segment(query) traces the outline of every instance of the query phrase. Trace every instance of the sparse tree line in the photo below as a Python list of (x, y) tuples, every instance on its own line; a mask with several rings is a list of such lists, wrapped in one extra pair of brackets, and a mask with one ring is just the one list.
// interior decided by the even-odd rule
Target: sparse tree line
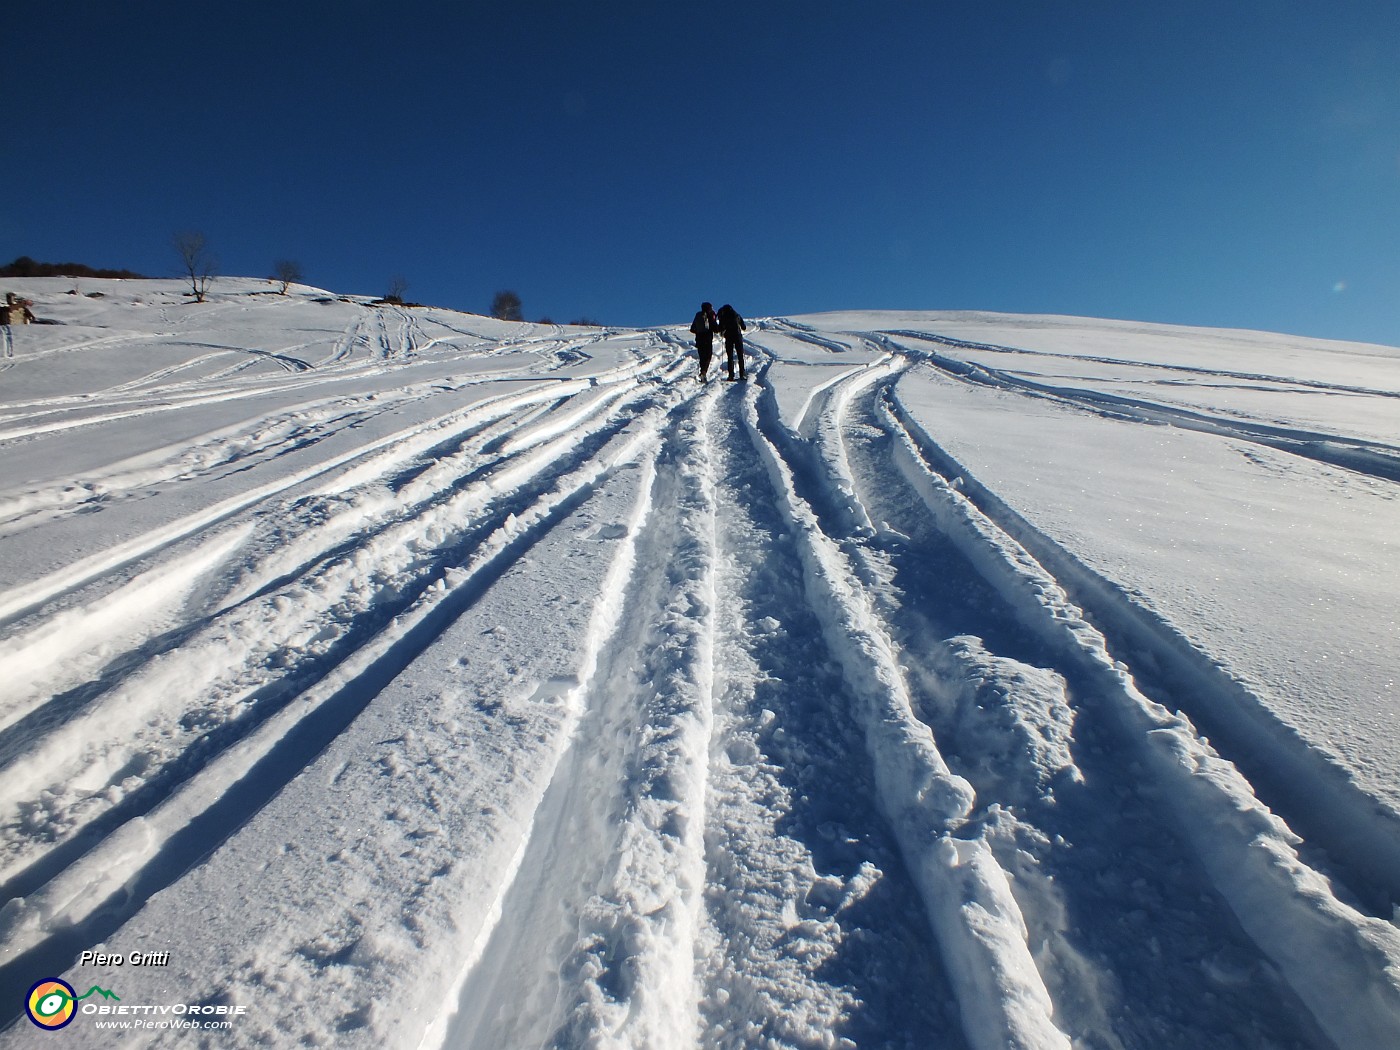
[(97, 279), (145, 279), (144, 275), (124, 269), (96, 269), (81, 263), (66, 262), (62, 263), (48, 263), (38, 262), (27, 256), (22, 256), (0, 268), (0, 278), (67, 277), (81, 277)]
[[(504, 320), (521, 322), (525, 320), (521, 298), (515, 291), (504, 290), (496, 293), (491, 303), (490, 316)], [(573, 326), (602, 327), (601, 322), (585, 317), (568, 322)], [(539, 319), (537, 323), (544, 324), (556, 324), (553, 320), (546, 316)]]
[[(173, 236), (171, 243), (179, 262), (181, 276), (189, 285), (189, 294), (199, 303), (205, 302), (209, 288), (218, 275), (218, 263), (204, 234), (198, 231), (180, 231)], [(129, 270), (97, 269), (78, 263), (40, 263), (24, 255), (0, 269), (0, 277), (79, 277), (117, 279), (148, 279), (143, 275)], [(521, 322), (525, 320), (521, 297), (509, 289), (495, 293), (488, 316), (503, 320)], [(291, 285), (302, 282), (306, 275), (296, 259), (275, 259), (270, 279), (278, 284), (279, 294), (286, 295)], [(423, 305), (404, 301), (409, 282), (399, 274), (390, 279), (385, 295), (374, 304), (414, 306)], [(602, 327), (601, 322), (585, 317), (568, 322), (575, 326)], [(541, 317), (537, 323), (555, 324), (550, 317)]]

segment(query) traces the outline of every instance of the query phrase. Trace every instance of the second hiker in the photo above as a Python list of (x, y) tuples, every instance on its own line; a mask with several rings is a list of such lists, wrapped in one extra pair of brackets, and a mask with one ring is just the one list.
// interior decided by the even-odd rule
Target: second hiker
[(744, 320), (728, 303), (720, 308), (717, 315), (718, 329), (724, 334), (727, 368), (727, 381), (735, 381), (735, 366), (737, 357), (738, 374), (737, 379), (746, 380), (742, 330), (747, 330)]

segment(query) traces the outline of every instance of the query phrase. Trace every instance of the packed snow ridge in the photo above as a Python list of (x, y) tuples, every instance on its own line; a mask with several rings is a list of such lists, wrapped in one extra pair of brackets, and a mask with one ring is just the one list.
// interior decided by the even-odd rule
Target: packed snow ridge
[(1318, 1048), (1380, 1050), (1400, 1045), (1400, 735), (1395, 678), (1400, 594), (1400, 349), (1261, 334), (1055, 317), (954, 313), (850, 313), (749, 320), (749, 382), (698, 382), (685, 308), (672, 328), (626, 330), (522, 324), (232, 279), (195, 304), (174, 281), (11, 280), (43, 324), (0, 329), (0, 909), (1, 1045), (41, 1045), (24, 990), (61, 977), (79, 998), (64, 1044), (177, 1046), (522, 1047)]

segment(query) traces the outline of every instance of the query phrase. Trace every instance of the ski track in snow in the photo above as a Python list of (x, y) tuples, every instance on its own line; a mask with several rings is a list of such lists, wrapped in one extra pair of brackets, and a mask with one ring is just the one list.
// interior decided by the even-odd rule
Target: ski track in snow
[[(1203, 413), (1103, 392), (1063, 387), (1033, 380), (983, 365), (950, 358), (928, 350), (922, 356), (945, 371), (977, 383), (1011, 389), (1143, 423), (1162, 424), (1242, 439), (1394, 482), (1400, 480), (1400, 445), (1361, 441), (1332, 434), (1284, 428)], [(1197, 377), (1205, 375), (1258, 383), (1277, 384), (1303, 390), (1381, 398), (1400, 398), (1396, 392), (1337, 384), (1281, 379), (1277, 377), (1180, 367), (1175, 370)], [(892, 333), (896, 335), (948, 347), (1021, 355), (1028, 352), (919, 333)], [(1086, 358), (1106, 364), (1130, 364), (1116, 359)], [(907, 352), (909, 348), (886, 338), (887, 345)]]
[[(8, 989), (60, 972), (78, 989), (112, 983), (126, 1001), (248, 1005), (250, 1014), (198, 1044), (497, 1047), (946, 1047), (954, 1050), (1376, 1049), (1400, 1044), (1400, 838), (1393, 816), (1265, 710), (1243, 685), (978, 483), (901, 398), (900, 378), (920, 368), (1029, 397), (1266, 444), (1393, 483), (1397, 448), (1050, 385), (958, 358), (959, 349), (1023, 352), (914, 330), (842, 333), (777, 319), (752, 324), (750, 384), (695, 383), (690, 348), (678, 332), (587, 332), (353, 304), (316, 338), (227, 347), (220, 317), (258, 312), (233, 301), (160, 314), (191, 354), (83, 396), (17, 397), (0, 413), (0, 446), (146, 426), (190, 408), (221, 413), (195, 437), (119, 451), (75, 477), (39, 477), (0, 493), (0, 536), (77, 535), (94, 507), (126, 524), (108, 546), (10, 582), (0, 596), (0, 883), (0, 966)], [(129, 334), (17, 350), (5, 328), (8, 373), (72, 353), (110, 354)], [(171, 950), (170, 970), (77, 967), (79, 951)], [(18, 994), (0, 1006), (0, 1045), (32, 1045)], [(111, 1036), (75, 1023), (64, 1038), (96, 1047)], [(776, 376), (810, 367), (810, 380), (780, 391)], [(189, 1045), (188, 1033), (150, 1033), (151, 1045)]]

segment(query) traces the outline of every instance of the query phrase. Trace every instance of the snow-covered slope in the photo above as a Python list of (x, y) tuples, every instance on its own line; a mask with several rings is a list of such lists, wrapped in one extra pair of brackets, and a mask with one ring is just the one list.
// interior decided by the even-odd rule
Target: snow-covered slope
[(1061, 318), (949, 313), (850, 313), (750, 322), (751, 382), (697, 384), (685, 326), (644, 332), (524, 325), (231, 279), (198, 305), (170, 281), (68, 281), (8, 281), (50, 324), (0, 330), (0, 856), (1, 1045), (48, 1045), (24, 1007), (35, 981), (62, 977), (78, 995), (67, 1043), (142, 1045), (1133, 1048), (1293, 1047), (1379, 1050), (1400, 1044), (1400, 748), (1395, 691), (1400, 453), (1400, 350), (1276, 336)]

